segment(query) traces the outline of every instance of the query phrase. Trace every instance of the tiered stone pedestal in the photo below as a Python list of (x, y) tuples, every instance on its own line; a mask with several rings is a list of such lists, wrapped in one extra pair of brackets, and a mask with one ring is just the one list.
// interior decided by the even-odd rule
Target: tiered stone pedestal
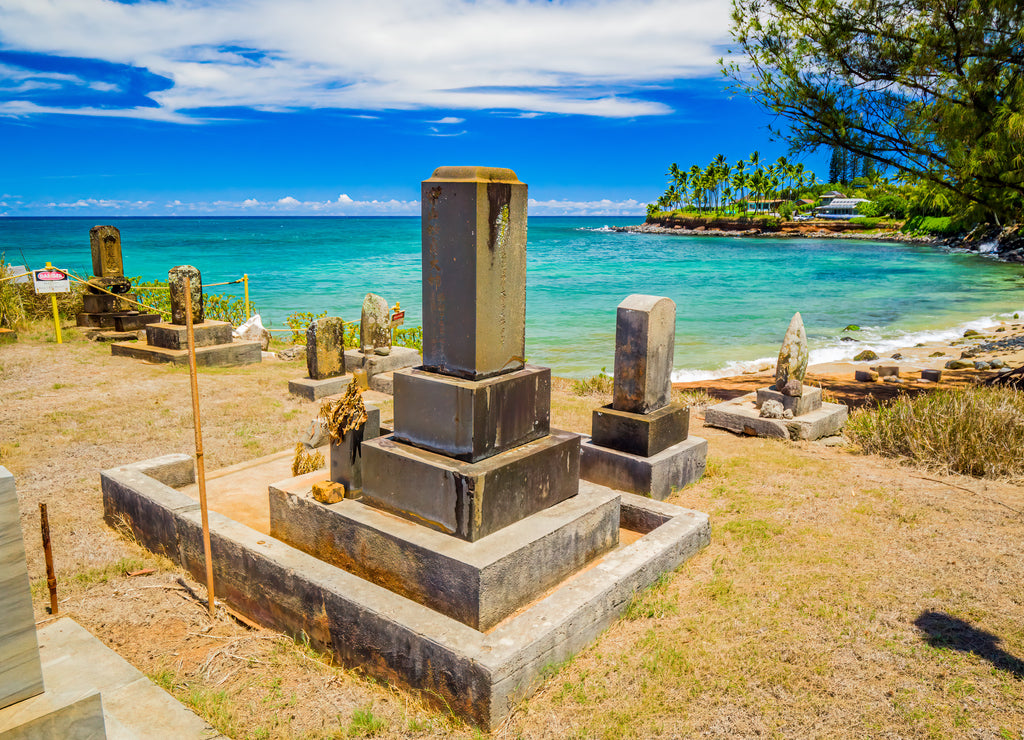
[[(232, 341), (232, 325), (228, 322), (208, 320), (193, 326), (197, 366), (241, 365), (257, 363), (262, 359), (261, 343), (257, 341)], [(129, 342), (116, 342), (111, 345), (112, 355), (125, 356), (155, 362), (165, 362), (182, 365), (188, 364), (187, 327), (183, 325), (159, 322), (145, 326), (147, 341), (146, 345)]]
[[(120, 332), (138, 330), (161, 319), (159, 314), (142, 313), (135, 310), (125, 310), (123, 301), (122, 297), (99, 293), (88, 293), (83, 296), (83, 312), (78, 314), (76, 318), (77, 326), (82, 327), (112, 329)], [(135, 296), (126, 294), (123, 298), (135, 301)]]
[[(845, 405), (822, 402), (820, 388), (804, 385), (802, 397), (785, 396), (769, 387), (710, 407), (705, 411), (705, 425), (747, 435), (797, 440), (813, 440), (837, 434), (843, 427), (848, 415), (848, 409)], [(792, 410), (794, 415), (792, 419), (761, 418), (760, 407), (767, 400), (777, 400), (787, 409)]]
[(701, 479), (706, 467), (707, 441), (698, 437), (688, 437), (689, 409), (678, 404), (670, 404), (652, 412), (643, 414), (617, 410), (610, 405), (593, 411), (592, 437), (581, 441), (580, 473), (582, 478), (615, 489), (663, 500), (673, 492)]

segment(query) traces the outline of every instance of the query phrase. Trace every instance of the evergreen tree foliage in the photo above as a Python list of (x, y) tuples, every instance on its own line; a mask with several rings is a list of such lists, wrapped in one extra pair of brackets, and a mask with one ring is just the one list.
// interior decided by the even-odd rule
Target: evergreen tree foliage
[(834, 146), (870, 160), (878, 167), (895, 169), (903, 180), (916, 184), (936, 202), (945, 202), (961, 209), (964, 215), (1006, 221), (1024, 219), (1024, 3), (1019, 0), (733, 0), (733, 35), (741, 54), (722, 64), (737, 86), (786, 123), (773, 131), (798, 151)]

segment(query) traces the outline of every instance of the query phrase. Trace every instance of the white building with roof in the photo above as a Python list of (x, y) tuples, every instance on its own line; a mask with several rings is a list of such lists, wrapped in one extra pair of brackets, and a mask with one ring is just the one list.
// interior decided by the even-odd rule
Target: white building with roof
[(816, 216), (820, 218), (839, 219), (851, 219), (858, 215), (855, 210), (858, 204), (869, 201), (863, 198), (833, 198), (825, 205), (820, 206), (815, 209)]

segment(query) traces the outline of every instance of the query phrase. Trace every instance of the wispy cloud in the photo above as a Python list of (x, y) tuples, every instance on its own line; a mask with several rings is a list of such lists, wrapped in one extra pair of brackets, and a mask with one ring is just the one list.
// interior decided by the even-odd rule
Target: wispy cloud
[[(168, 88), (147, 91), (154, 108), (127, 106), (112, 114), (106, 105), (4, 104), (4, 115), (74, 112), (92, 115), (123, 115), (179, 122), (212, 109), (244, 108), (265, 111), (329, 108), (369, 111), (425, 109), (450, 111), (501, 110), (525, 113), (574, 114), (616, 118), (663, 114), (670, 110), (665, 104), (644, 98), (643, 90), (684, 78), (708, 76), (726, 38), (729, 7), (723, 0), (515, 0), (441, 0), (426, 5), (416, 0), (380, 0), (371, 4), (330, 0), (143, 0), (130, 4), (99, 0), (0, 0), (0, 48), (9, 51), (102, 61), (140, 69), (172, 82)], [(87, 85), (99, 96), (115, 86), (108, 80), (96, 84), (56, 72), (27, 75), (0, 66), (0, 77), (26, 85)], [(462, 123), (456, 116), (446, 116), (435, 124)], [(21, 93), (31, 100), (27, 86)]]
[[(359, 199), (343, 193), (334, 198), (305, 200), (289, 195), (268, 198), (250, 197), (233, 200), (224, 199), (201, 201), (181, 199), (143, 200), (80, 198), (57, 201), (29, 202), (6, 194), (0, 196), (0, 207), (11, 208), (9, 215), (91, 215), (154, 216), (219, 215), (258, 216), (262, 215), (323, 216), (420, 216), (420, 202), (414, 199), (404, 200), (393, 198)], [(600, 216), (642, 215), (647, 204), (634, 199), (617, 200), (603, 199), (587, 201), (577, 200), (539, 200), (530, 198), (528, 204), (529, 214), (536, 216), (554, 215)]]

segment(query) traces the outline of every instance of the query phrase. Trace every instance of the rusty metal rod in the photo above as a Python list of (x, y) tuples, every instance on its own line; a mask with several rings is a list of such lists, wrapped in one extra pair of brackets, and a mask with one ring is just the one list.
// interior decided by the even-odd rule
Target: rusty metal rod
[(40, 502), (40, 518), (42, 541), (44, 551), (45, 563), (47, 575), (47, 583), (50, 596), (50, 614), (56, 616), (58, 613), (58, 605), (56, 579), (53, 563), (50, 534), (48, 521), (47, 508), (45, 503)]
[(208, 598), (208, 610), (211, 618), (215, 617), (215, 597), (211, 542), (208, 518), (204, 458), (201, 429), (193, 320), (190, 277), (186, 274), (184, 287), (185, 297), (186, 322), (194, 424), (197, 472), (202, 524)]

